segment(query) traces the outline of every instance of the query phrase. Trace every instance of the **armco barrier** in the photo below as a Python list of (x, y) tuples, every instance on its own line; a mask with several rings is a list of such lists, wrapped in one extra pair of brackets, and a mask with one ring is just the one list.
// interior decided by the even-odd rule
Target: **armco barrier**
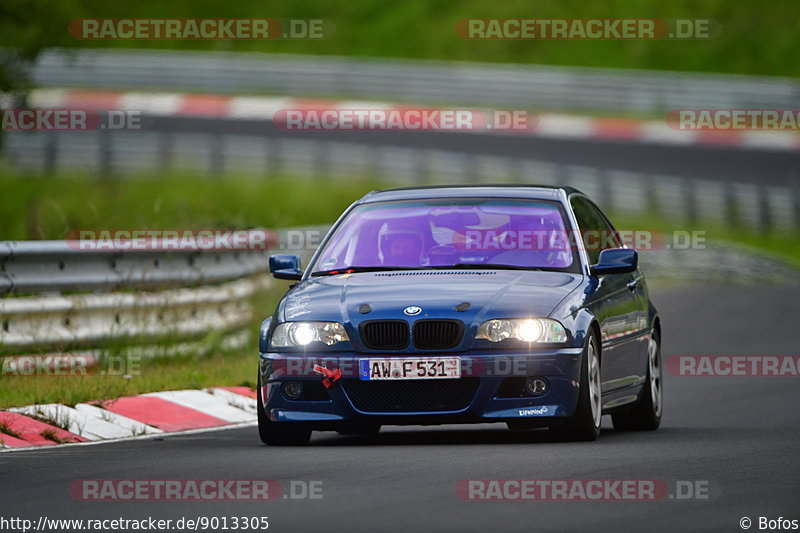
[[(95, 351), (112, 345), (117, 349), (130, 341), (141, 345), (135, 353), (174, 354), (167, 346), (154, 351), (146, 344), (167, 340), (175, 346), (192, 346), (191, 341), (215, 332), (225, 336), (232, 344), (241, 345), (248, 340), (238, 333), (255, 315), (250, 302), (251, 296), (269, 287), (270, 279), (266, 274), (270, 250), (202, 249), (159, 250), (148, 249), (81, 250), (76, 241), (0, 241), (0, 352), (8, 354), (50, 350), (77, 349)], [(265, 233), (271, 237), (269, 248), (277, 250), (287, 239), (287, 230)], [(311, 251), (304, 248), (296, 251), (307, 259)], [(318, 234), (325, 229), (307, 228)]]
[(532, 65), (319, 56), (201, 51), (155, 51), (112, 49), (53, 51), (43, 53), (32, 68), (32, 78), (37, 86), (177, 90), (232, 94), (258, 94), (271, 93), (289, 96), (314, 96), (424, 103), (446, 103), (450, 105), (507, 106), (524, 109), (552, 109), (617, 113), (661, 113), (673, 109), (696, 108), (800, 108), (800, 82), (789, 78), (697, 73)]

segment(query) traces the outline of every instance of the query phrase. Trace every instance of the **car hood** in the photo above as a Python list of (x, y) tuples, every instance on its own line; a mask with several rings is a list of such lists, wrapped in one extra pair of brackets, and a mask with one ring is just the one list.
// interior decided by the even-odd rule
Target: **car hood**
[[(278, 321), (315, 320), (357, 324), (363, 320), (386, 319), (457, 318), (468, 324), (493, 318), (512, 317), (546, 317), (573, 290), (580, 284), (583, 275), (558, 272), (506, 270), (422, 270), (361, 273), (312, 278), (303, 281), (287, 294), (278, 309)], [(416, 306), (422, 309), (417, 315), (407, 316), (403, 310), (410, 306)]]

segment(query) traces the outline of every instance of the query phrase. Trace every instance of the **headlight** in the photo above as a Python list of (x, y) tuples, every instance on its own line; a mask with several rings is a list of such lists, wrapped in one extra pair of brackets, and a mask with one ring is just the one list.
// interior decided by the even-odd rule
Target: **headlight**
[(350, 340), (343, 326), (337, 322), (285, 322), (278, 325), (273, 332), (271, 340), (271, 346), (276, 347), (292, 347), (305, 346), (313, 342), (321, 342), (326, 345), (330, 345)]
[(561, 343), (567, 340), (566, 330), (558, 321), (544, 318), (537, 318), (533, 319), (495, 319), (484, 322), (480, 327), (475, 339), (485, 339), (495, 343), (508, 339), (513, 339), (530, 343), (536, 342), (543, 343)]

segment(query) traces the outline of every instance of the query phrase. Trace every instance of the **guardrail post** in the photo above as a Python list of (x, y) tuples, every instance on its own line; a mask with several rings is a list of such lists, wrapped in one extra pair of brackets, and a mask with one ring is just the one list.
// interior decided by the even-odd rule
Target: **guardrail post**
[(727, 227), (734, 228), (738, 227), (738, 215), (736, 205), (734, 187), (731, 181), (724, 181), (724, 220)]
[(507, 159), (508, 174), (511, 178), (510, 181), (514, 183), (523, 183), (523, 162), (518, 158), (511, 157)]
[[(610, 173), (609, 173), (608, 169), (601, 169), (598, 174), (599, 184), (599, 194), (598, 203), (602, 206), (604, 210), (613, 211), (614, 206), (612, 186)], [(565, 168), (563, 171), (559, 165), (560, 172), (565, 172)]]
[(424, 150), (416, 150), (413, 157), (415, 161), (414, 175), (414, 179), (417, 184), (426, 184), (430, 178), (430, 173), (428, 151)]
[(379, 145), (366, 150), (366, 159), (364, 169), (365, 176), (377, 180), (381, 179), (382, 175), (381, 169), (382, 167), (382, 160), (385, 156), (384, 150)]
[(45, 134), (45, 140), (43, 158), (43, 165), (42, 170), (45, 175), (51, 175), (55, 173), (55, 169), (58, 151), (57, 132), (49, 132)]
[(645, 212), (651, 213), (656, 215), (662, 217), (666, 214), (663, 209), (658, 200), (654, 176), (649, 174), (642, 174), (640, 179), (644, 180), (644, 186), (645, 190), (644, 194), (646, 203)]
[(800, 184), (795, 181), (790, 185), (790, 189), (789, 193), (792, 197), (793, 215), (793, 226), (796, 231), (800, 231)]
[(173, 136), (168, 132), (164, 132), (159, 135), (158, 158), (158, 168), (162, 176), (168, 175), (172, 170), (172, 166), (174, 150), (173, 145)]
[(278, 174), (280, 169), (280, 164), (279, 153), (277, 145), (279, 141), (275, 140), (271, 137), (265, 137), (263, 145), (264, 149), (263, 153), (265, 173), (268, 176), (274, 176)]
[(112, 167), (112, 159), (113, 145), (110, 132), (102, 129), (98, 131), (98, 173), (101, 178), (107, 178), (111, 176), (113, 170)]
[(762, 185), (759, 188), (759, 198), (758, 196), (759, 204), (759, 229), (761, 233), (767, 233), (771, 230), (772, 224), (772, 218), (771, 214), (767, 188)]
[(224, 164), (223, 141), (220, 134), (213, 134), (209, 136), (209, 175), (213, 178), (222, 177), (224, 170)]
[[(565, 186), (569, 185), (569, 174), (566, 165), (556, 163), (555, 168), (555, 174), (556, 180), (555, 184), (559, 186)], [(606, 206), (605, 199), (606, 198), (598, 199), (598, 202), (602, 202), (602, 205)]]
[(689, 224), (695, 224), (698, 219), (697, 204), (695, 196), (696, 192), (695, 180), (686, 177), (683, 181), (683, 193), (687, 216), (687, 220)]
[(313, 154), (312, 155), (315, 169), (317, 177), (322, 177), (329, 178), (331, 174), (331, 152), (329, 143), (322, 141), (316, 141), (314, 144)]

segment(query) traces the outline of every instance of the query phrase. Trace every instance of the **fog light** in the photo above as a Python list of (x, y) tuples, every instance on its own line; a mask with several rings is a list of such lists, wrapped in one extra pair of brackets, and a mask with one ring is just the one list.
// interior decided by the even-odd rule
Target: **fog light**
[(298, 400), (302, 398), (303, 394), (303, 389), (302, 384), (298, 382), (291, 381), (283, 384), (282, 389), (285, 396), (291, 400)]
[(532, 377), (527, 380), (525, 387), (526, 393), (531, 396), (540, 396), (548, 392), (549, 388), (549, 383), (545, 378), (539, 377)]

